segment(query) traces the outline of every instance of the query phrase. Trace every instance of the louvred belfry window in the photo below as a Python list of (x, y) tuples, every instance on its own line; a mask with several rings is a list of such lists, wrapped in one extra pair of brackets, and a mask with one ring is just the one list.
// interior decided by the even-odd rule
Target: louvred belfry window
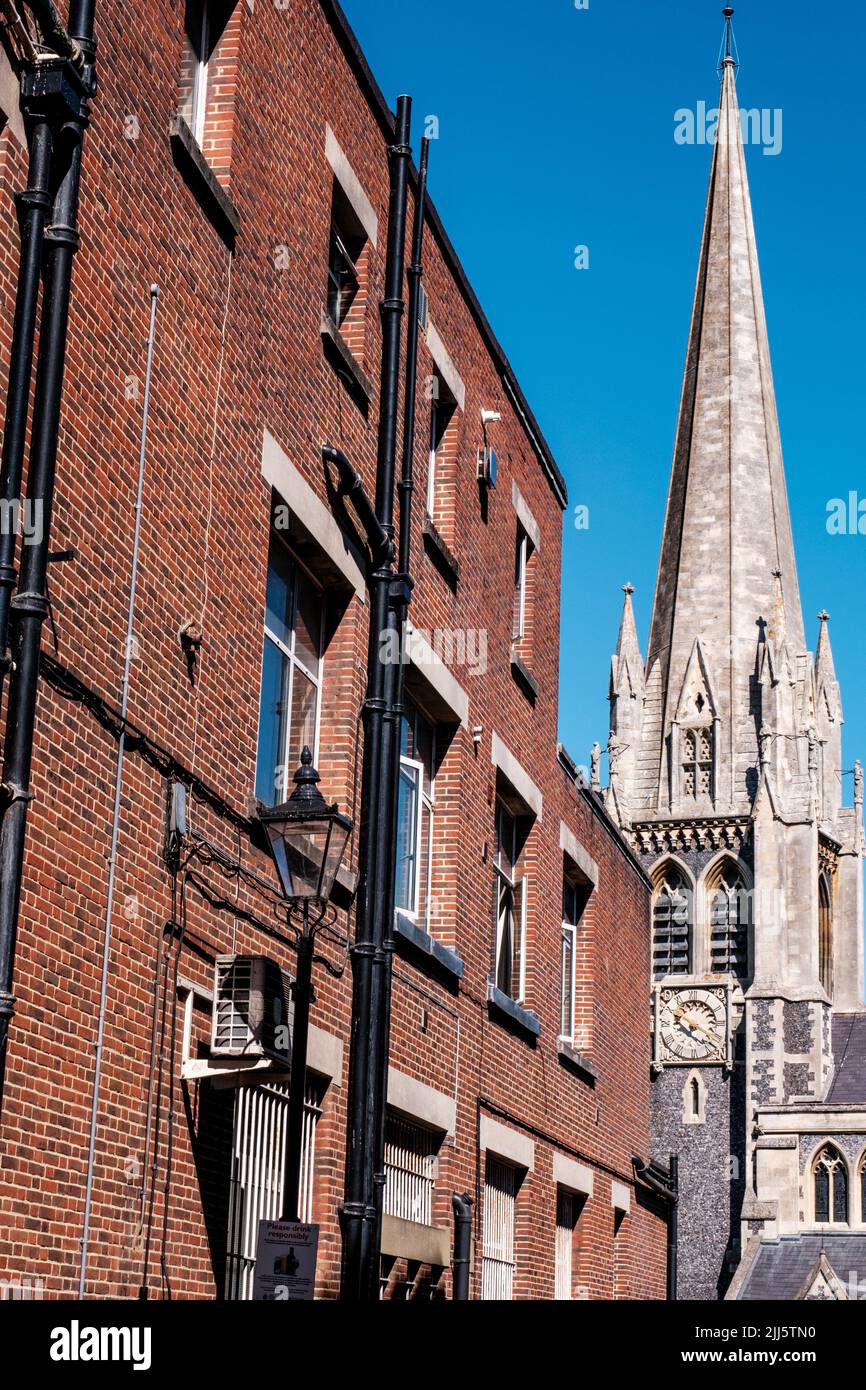
[(718, 974), (731, 974), (742, 980), (748, 976), (748, 940), (750, 897), (743, 877), (732, 863), (725, 863), (712, 885), (710, 894), (711, 940), (711, 970)]
[(667, 865), (657, 886), (653, 910), (653, 970), (656, 980), (670, 975), (689, 974), (691, 967), (692, 909), (692, 891), (685, 878), (674, 865)]

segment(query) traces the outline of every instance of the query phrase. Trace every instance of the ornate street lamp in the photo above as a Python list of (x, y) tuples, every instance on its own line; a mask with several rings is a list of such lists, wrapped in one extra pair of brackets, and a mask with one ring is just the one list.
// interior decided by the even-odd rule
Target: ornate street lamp
[(272, 809), (263, 809), (258, 816), (265, 830), (286, 899), (291, 902), (329, 902), (353, 823), (351, 819), (338, 812), (336, 805), (328, 806), (318, 789), (319, 775), (313, 765), (310, 747), (304, 747), (299, 768), (294, 775), (295, 789), (289, 800)]
[(297, 1221), (303, 1145), (303, 1130), (310, 1006), (315, 1000), (312, 979), (316, 932), (331, 925), (334, 919), (330, 899), (354, 821), (326, 803), (318, 788), (319, 774), (313, 767), (310, 747), (304, 747), (299, 768), (294, 775), (295, 791), (286, 802), (274, 808), (260, 810), (259, 816), (291, 915), (299, 929), (296, 976), (292, 989), (294, 1009), (290, 1079), (288, 1148), (283, 1214), (286, 1221)]

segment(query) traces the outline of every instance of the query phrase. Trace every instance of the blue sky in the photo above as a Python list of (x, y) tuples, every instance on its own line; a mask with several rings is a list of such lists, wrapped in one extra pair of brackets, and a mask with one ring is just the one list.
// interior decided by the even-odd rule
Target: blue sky
[[(437, 115), (441, 137), (431, 150), (430, 189), (466, 269), (567, 478), (571, 503), (590, 507), (590, 530), (580, 531), (565, 517), (560, 735), (575, 760), (586, 764), (591, 741), (607, 742), (607, 677), (626, 581), (632, 581), (642, 646), (648, 627), (711, 154), (708, 146), (676, 144), (674, 112), (718, 99), (716, 64), (724, 23), (716, 0), (592, 0), (581, 10), (570, 0), (472, 0), (342, 0), (387, 99), (407, 90), (415, 99), (417, 140), (423, 115)], [(830, 536), (827, 502), (855, 491), (866, 507), (866, 470), (861, 403), (864, 399), (864, 110), (861, 99), (866, 13), (858, 4), (744, 3), (735, 6), (740, 105), (782, 110), (782, 150), (775, 156), (750, 148), (748, 159), (806, 629), (814, 649), (818, 610), (827, 607), (845, 711), (845, 767), (866, 756), (866, 648), (861, 638), (866, 535)], [(576, 245), (589, 247), (589, 270), (574, 269)]]

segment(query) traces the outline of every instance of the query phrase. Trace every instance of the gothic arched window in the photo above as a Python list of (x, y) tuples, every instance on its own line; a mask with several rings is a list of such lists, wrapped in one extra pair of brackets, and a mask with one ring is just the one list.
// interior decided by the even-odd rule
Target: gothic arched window
[(713, 729), (708, 726), (684, 731), (682, 739), (682, 789), (684, 797), (696, 799), (710, 796), (712, 791), (713, 742)]
[(822, 874), (819, 879), (819, 974), (820, 982), (828, 996), (832, 999), (833, 983), (833, 932), (831, 892), (826, 875)]
[(708, 883), (708, 896), (710, 904), (710, 947), (711, 967), (712, 973), (731, 974), (742, 980), (748, 977), (748, 945), (750, 914), (750, 896), (743, 876), (734, 863), (726, 860)]
[(657, 878), (653, 912), (653, 966), (654, 978), (659, 979), (668, 975), (687, 974), (691, 971), (691, 952), (693, 917), (692, 908), (693, 898), (692, 891), (683, 874), (672, 864), (667, 864)]
[(834, 1145), (828, 1143), (816, 1157), (813, 1167), (815, 1217), (816, 1223), (831, 1224), (848, 1224), (848, 1174), (844, 1158)]

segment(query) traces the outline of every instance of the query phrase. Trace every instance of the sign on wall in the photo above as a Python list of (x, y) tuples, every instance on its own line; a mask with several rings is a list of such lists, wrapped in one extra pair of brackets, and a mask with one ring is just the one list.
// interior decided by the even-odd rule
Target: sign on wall
[(259, 1225), (253, 1299), (261, 1301), (297, 1301), (312, 1300), (314, 1295), (319, 1226), (314, 1224), (269, 1220), (262, 1220)]

